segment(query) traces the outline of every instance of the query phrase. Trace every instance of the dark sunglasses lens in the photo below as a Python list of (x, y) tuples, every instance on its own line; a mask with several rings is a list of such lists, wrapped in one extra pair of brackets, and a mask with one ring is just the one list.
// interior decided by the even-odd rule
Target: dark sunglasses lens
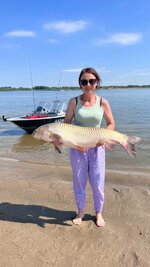
[(89, 81), (85, 79), (82, 79), (80, 82), (82, 86), (85, 86), (89, 83), (91, 86), (95, 84), (97, 80), (95, 79), (90, 79)]
[(84, 79), (83, 78), (80, 82), (82, 86), (86, 86), (88, 83), (88, 81)]
[(96, 79), (90, 79), (89, 81), (90, 85), (94, 85), (96, 83)]

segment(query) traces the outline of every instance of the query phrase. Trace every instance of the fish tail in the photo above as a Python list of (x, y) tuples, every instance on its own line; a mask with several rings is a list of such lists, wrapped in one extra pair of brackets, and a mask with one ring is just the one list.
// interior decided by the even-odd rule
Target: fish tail
[(123, 147), (129, 155), (133, 158), (137, 157), (136, 156), (135, 144), (138, 144), (139, 143), (141, 139), (139, 137), (133, 136), (128, 136), (128, 142), (127, 140), (126, 144), (122, 144)]

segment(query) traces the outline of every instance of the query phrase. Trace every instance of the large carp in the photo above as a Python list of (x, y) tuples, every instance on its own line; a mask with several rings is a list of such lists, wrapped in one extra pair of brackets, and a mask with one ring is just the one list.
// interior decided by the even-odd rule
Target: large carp
[[(91, 148), (97, 146), (98, 143), (101, 143), (105, 145), (108, 149), (112, 150), (115, 144), (120, 144), (126, 151), (131, 157), (136, 157), (135, 144), (139, 143), (140, 139), (139, 137), (135, 136), (128, 136), (114, 130), (110, 130), (105, 128), (85, 127), (77, 126), (72, 124), (62, 123), (50, 123), (39, 127), (33, 133), (33, 137), (37, 139), (53, 143), (53, 140), (55, 140), (54, 144), (58, 139), (58, 143), (62, 144), (69, 147), (78, 149), (82, 151), (86, 149)], [(60, 152), (59, 148), (55, 144), (55, 148)]]

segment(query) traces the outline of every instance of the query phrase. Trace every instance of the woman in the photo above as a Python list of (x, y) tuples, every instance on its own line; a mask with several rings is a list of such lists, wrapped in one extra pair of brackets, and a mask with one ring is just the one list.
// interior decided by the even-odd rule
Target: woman
[[(84, 212), (86, 197), (86, 191), (87, 177), (89, 177), (89, 181), (92, 189), (93, 195), (94, 205), (96, 216), (96, 225), (100, 227), (104, 226), (105, 222), (102, 216), (102, 212), (104, 201), (104, 191), (105, 169), (105, 149), (104, 144), (100, 143), (94, 148), (91, 148), (87, 150), (83, 151), (71, 148), (70, 151), (70, 156), (72, 168), (73, 178), (73, 185), (74, 193), (78, 210), (77, 216), (73, 220), (73, 224), (80, 225), (84, 216)], [(73, 123), (80, 126), (100, 127), (103, 116), (105, 120), (108, 129), (114, 129), (115, 125), (114, 119), (112, 113), (110, 106), (108, 102), (105, 98), (98, 97), (95, 93), (100, 84), (100, 78), (96, 70), (92, 68), (86, 68), (81, 71), (79, 78), (79, 85), (83, 93), (77, 97), (72, 98), (69, 102), (65, 118), (65, 123)]]

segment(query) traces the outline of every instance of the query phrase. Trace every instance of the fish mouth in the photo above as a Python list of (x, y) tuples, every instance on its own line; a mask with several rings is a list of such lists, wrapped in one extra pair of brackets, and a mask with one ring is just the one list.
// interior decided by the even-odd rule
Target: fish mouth
[(47, 130), (48, 129), (43, 127), (43, 126), (38, 128), (32, 133), (32, 135), (33, 137), (38, 140), (46, 141), (51, 142), (52, 140), (51, 136), (51, 132)]

